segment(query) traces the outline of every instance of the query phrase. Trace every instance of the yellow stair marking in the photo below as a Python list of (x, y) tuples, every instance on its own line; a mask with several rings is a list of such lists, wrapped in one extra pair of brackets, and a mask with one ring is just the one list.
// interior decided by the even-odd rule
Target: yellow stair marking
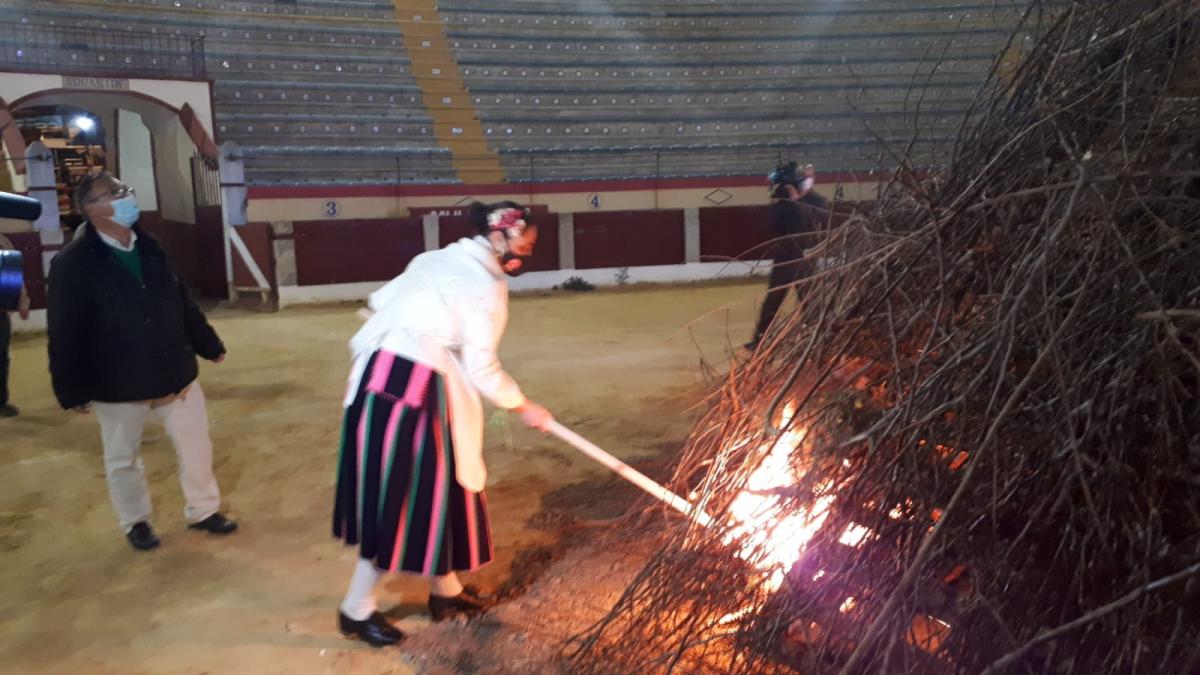
[(396, 18), (411, 62), (411, 70), (422, 93), (422, 100), (434, 123), (434, 132), (440, 144), (451, 151), (452, 163), (461, 181), (471, 184), (501, 183), (505, 181), (505, 175), (497, 153), (488, 146), (478, 115), (445, 34), (445, 27), (434, 0), (394, 0)]

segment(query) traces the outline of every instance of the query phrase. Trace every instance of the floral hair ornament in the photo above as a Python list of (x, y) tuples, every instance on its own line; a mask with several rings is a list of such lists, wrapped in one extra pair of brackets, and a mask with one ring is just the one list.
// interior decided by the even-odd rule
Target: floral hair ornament
[(489, 231), (495, 232), (499, 231), (505, 233), (506, 237), (519, 236), (527, 226), (524, 217), (525, 213), (522, 209), (510, 208), (502, 208), (491, 212), (488, 216)]

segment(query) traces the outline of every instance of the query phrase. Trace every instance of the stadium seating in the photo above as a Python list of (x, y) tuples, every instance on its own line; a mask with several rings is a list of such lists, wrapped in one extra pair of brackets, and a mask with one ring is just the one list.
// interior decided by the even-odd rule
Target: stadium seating
[[(1020, 2), (985, 0), (901, 0), (779, 3), (694, 1), (447, 0), (439, 5), (447, 39), (471, 95), (465, 106), (477, 112), (488, 144), (498, 152), (510, 181), (761, 173), (764, 162), (784, 155), (818, 163), (825, 170), (874, 167), (881, 141), (905, 143), (921, 128), (917, 148), (928, 161), (938, 161), (940, 145), (967, 108), (1021, 15)], [(392, 3), (361, 0), (70, 0), (22, 7), (18, 21), (26, 34), (54, 26), (204, 39), (207, 75), (214, 80), (216, 132), (220, 140), (234, 140), (246, 147), (248, 178), (254, 184), (353, 183), (456, 180), (449, 156), (436, 139), (453, 131), (438, 126), (425, 107)], [(64, 50), (62, 62), (132, 68), (155, 66), (160, 54), (127, 49), (106, 61), (104, 44)]]

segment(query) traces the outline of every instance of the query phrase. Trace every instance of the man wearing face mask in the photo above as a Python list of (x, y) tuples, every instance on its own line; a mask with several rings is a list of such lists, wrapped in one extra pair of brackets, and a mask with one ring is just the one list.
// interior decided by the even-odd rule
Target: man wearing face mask
[(199, 308), (160, 243), (136, 225), (140, 214), (134, 191), (107, 172), (84, 177), (74, 192), (76, 207), (86, 220), (73, 240), (53, 260), (48, 281), (49, 355), (53, 389), (62, 408), (80, 413), (95, 412), (100, 426), (107, 482), (113, 507), (130, 544), (138, 550), (151, 550), (160, 544), (150, 523), (151, 503), (139, 450), (146, 418), (153, 412), (161, 418), (177, 452), (188, 528), (220, 535), (232, 533), (238, 526), (219, 511), (220, 494), (212, 469), (212, 450), (203, 390), (198, 381), (197, 356), (219, 363), (224, 360), (225, 347)]
[(790, 288), (794, 288), (798, 298), (801, 293), (798, 282), (810, 274), (810, 264), (804, 259), (806, 239), (817, 229), (817, 220), (813, 209), (801, 200), (801, 190), (811, 190), (811, 182), (804, 182), (797, 175), (797, 162), (790, 162), (777, 168), (769, 177), (771, 181), (771, 202), (768, 210), (769, 228), (773, 241), (773, 264), (770, 275), (768, 292), (761, 308), (753, 339), (743, 345), (747, 350), (754, 351), (768, 330)]

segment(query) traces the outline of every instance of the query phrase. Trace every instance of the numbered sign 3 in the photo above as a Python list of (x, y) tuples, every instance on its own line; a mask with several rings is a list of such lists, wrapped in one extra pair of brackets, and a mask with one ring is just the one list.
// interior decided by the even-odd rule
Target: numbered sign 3
[(340, 204), (335, 200), (326, 200), (322, 206), (323, 214), (327, 217), (333, 218), (336, 217), (340, 214)]

